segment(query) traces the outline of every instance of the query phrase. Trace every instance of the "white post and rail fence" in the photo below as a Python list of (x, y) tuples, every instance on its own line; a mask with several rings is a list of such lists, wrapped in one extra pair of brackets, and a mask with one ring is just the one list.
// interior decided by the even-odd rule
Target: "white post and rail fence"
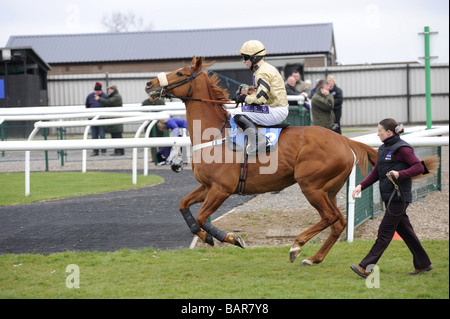
[[(25, 196), (30, 195), (30, 151), (60, 150), (84, 150), (82, 161), (82, 171), (86, 172), (86, 149), (115, 148), (133, 148), (133, 172), (132, 177), (134, 185), (136, 183), (137, 169), (137, 148), (144, 148), (144, 176), (148, 169), (148, 147), (191, 146), (189, 137), (148, 137), (151, 129), (157, 121), (168, 119), (172, 116), (182, 116), (186, 113), (183, 103), (176, 103), (172, 105), (144, 106), (134, 106), (110, 108), (104, 108), (100, 110), (83, 109), (79, 107), (19, 108), (0, 109), (0, 124), (5, 121), (39, 120), (35, 123), (34, 128), (27, 141), (0, 141), (0, 151), (25, 151)], [(415, 147), (430, 146), (449, 146), (449, 125), (446, 126), (435, 126), (430, 129), (424, 126), (408, 128), (402, 138)], [(134, 138), (114, 139), (87, 139), (90, 126), (98, 126), (119, 124), (124, 123), (141, 123), (135, 134)], [(32, 140), (41, 128), (59, 127), (85, 127), (82, 140)], [(355, 167), (348, 181), (347, 203), (348, 207), (347, 216), (348, 221), (347, 240), (353, 242), (355, 202), (350, 196), (355, 186)], [(352, 138), (376, 148), (381, 145), (376, 133)], [(87, 118), (94, 118), (90, 120), (63, 120), (68, 119)], [(145, 129), (145, 138), (139, 137)], [(108, 119), (99, 119), (102, 117), (108, 117)], [(47, 121), (57, 119), (59, 121)]]

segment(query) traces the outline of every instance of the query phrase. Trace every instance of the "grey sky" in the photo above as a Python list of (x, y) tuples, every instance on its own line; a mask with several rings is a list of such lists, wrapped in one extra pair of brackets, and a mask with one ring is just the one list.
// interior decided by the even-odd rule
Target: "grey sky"
[(329, 0), (313, 1), (260, 0), (255, 2), (233, 0), (221, 1), (199, 0), (145, 1), (130, 0), (118, 2), (100, 0), (92, 1), (67, 1), (55, 0), (37, 1), (25, 0), (23, 1), (4, 1), (0, 13), (0, 47), (4, 47), (11, 35), (65, 34), (102, 32), (106, 31), (101, 22), (103, 15), (109, 15), (114, 11), (125, 13), (131, 12), (142, 19), (145, 26), (151, 24), (153, 30), (171, 30), (297, 24), (305, 24), (329, 22), (333, 23), (338, 61), (344, 64), (422, 61), (418, 57), (424, 55), (423, 36), (418, 35), (426, 25), (440, 34), (431, 36), (431, 55), (440, 57), (432, 63), (449, 63), (449, 5), (447, 0), (430, 0), (426, 1), (412, 0), (380, 0), (376, 1), (358, 0), (349, 0), (333, 1)]

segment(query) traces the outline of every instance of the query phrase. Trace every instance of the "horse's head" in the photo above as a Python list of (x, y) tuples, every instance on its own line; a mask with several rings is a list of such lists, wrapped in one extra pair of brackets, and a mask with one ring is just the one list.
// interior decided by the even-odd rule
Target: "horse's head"
[(201, 57), (197, 58), (194, 56), (192, 60), (191, 65), (174, 71), (168, 74), (162, 73), (158, 74), (157, 78), (151, 80), (146, 84), (145, 90), (152, 101), (160, 97), (168, 97), (172, 96), (179, 97), (187, 97), (190, 95), (192, 87), (192, 82), (196, 77), (202, 73), (203, 61)]

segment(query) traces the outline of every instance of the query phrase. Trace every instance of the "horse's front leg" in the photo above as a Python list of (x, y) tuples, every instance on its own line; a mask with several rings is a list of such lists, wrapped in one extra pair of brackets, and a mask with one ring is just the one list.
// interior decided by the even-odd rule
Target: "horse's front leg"
[(208, 192), (205, 186), (201, 185), (195, 190), (190, 194), (182, 199), (180, 203), (179, 209), (189, 228), (193, 234), (198, 236), (201, 240), (209, 244), (209, 245), (214, 246), (214, 242), (212, 236), (205, 231), (200, 228), (196, 220), (191, 213), (189, 209), (191, 205), (196, 203), (200, 203), (204, 201)]
[(198, 214), (196, 218), (198, 225), (209, 234), (221, 242), (227, 242), (242, 248), (245, 248), (245, 243), (243, 239), (239, 236), (233, 233), (226, 233), (213, 225), (209, 222), (207, 220), (210, 215), (215, 212), (230, 195), (224, 191), (219, 187), (211, 187)]

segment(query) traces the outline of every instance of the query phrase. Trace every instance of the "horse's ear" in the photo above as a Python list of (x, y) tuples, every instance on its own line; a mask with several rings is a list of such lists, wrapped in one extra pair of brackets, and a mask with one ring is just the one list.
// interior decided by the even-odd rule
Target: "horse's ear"
[(201, 57), (197, 58), (194, 56), (192, 60), (192, 66), (195, 71), (198, 71), (202, 69), (203, 65), (203, 58)]

